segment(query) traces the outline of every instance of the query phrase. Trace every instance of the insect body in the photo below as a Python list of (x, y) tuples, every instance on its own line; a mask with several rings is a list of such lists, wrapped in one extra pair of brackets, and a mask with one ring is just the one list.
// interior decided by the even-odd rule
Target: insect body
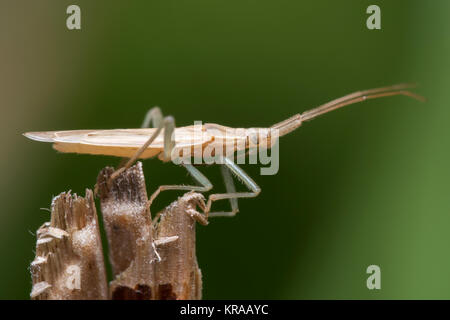
[[(334, 100), (315, 108), (287, 119), (268, 128), (235, 129), (217, 124), (204, 124), (199, 127), (191, 126), (176, 128), (174, 118), (170, 116), (163, 118), (161, 111), (156, 107), (149, 110), (140, 129), (90, 130), (31, 132), (23, 134), (33, 140), (52, 143), (55, 149), (62, 152), (109, 155), (130, 159), (110, 177), (113, 179), (128, 168), (139, 158), (144, 159), (157, 156), (161, 161), (174, 161), (184, 156), (183, 151), (198, 149), (202, 152), (208, 149), (221, 150), (225, 147), (232, 146), (236, 152), (259, 147), (270, 148), (277, 142), (272, 133), (276, 132), (277, 136), (283, 136), (295, 130), (305, 122), (313, 119), (323, 114), (342, 107), (369, 99), (397, 95), (405, 95), (420, 100), (424, 98), (408, 90), (414, 85), (405, 84), (398, 85), (356, 92)], [(239, 211), (237, 199), (255, 197), (260, 193), (260, 188), (233, 160), (234, 155), (227, 154), (219, 157), (223, 176), (227, 192), (220, 194), (213, 194), (209, 196), (205, 211), (206, 216), (233, 216)], [(191, 163), (180, 162), (200, 185), (191, 186), (181, 185), (162, 185), (152, 195), (149, 200), (150, 205), (161, 191), (170, 190), (188, 190), (200, 192), (207, 192), (213, 187), (209, 180)], [(231, 212), (210, 212), (212, 201), (229, 199), (231, 206)], [(248, 188), (250, 192), (236, 192), (232, 177), (234, 173)]]

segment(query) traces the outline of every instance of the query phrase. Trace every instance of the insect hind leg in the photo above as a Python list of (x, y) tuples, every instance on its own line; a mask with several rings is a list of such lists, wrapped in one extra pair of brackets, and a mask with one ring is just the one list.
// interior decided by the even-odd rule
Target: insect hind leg
[[(150, 108), (147, 112), (141, 125), (141, 128), (149, 128), (151, 127), (156, 128), (160, 127), (160, 126), (163, 121), (163, 115), (161, 110), (159, 107), (155, 106), (155, 107)], [(128, 162), (129, 158), (122, 158), (122, 159), (119, 164), (119, 168), (124, 166)]]
[(122, 173), (133, 165), (139, 158), (142, 154), (158, 136), (163, 128), (165, 132), (164, 137), (164, 156), (170, 156), (171, 152), (175, 145), (175, 141), (172, 139), (172, 135), (175, 129), (175, 125), (174, 118), (170, 116), (166, 116), (160, 123), (157, 129), (152, 135), (136, 152), (125, 164), (118, 169), (111, 175), (108, 183), (112, 182), (115, 179)]
[(145, 116), (145, 117), (141, 126), (141, 128), (147, 128), (152, 127), (156, 128), (160, 126), (160, 125), (163, 120), (163, 115), (160, 108), (156, 106), (150, 109), (149, 109)]

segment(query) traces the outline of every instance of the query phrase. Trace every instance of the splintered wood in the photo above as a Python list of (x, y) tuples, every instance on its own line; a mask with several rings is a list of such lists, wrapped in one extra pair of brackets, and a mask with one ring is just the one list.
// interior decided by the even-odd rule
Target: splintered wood
[[(114, 169), (109, 167), (102, 170), (97, 179), (97, 187), (109, 251), (109, 256), (114, 278), (107, 287), (102, 249), (93, 196), (90, 190), (86, 190), (86, 199), (63, 193), (53, 200), (51, 222), (43, 225), (38, 231), (36, 258), (31, 267), (33, 286), (31, 297), (35, 299), (132, 299), (136, 300), (161, 299), (201, 299), (202, 287), (201, 271), (198, 266), (196, 255), (195, 228), (196, 221), (207, 224), (204, 216), (197, 211), (197, 207), (204, 209), (205, 205), (203, 195), (190, 191), (163, 210), (157, 223), (152, 223), (149, 207), (142, 165), (140, 162), (124, 172), (111, 183), (107, 183)], [(68, 275), (68, 269), (73, 271), (74, 265), (79, 267), (80, 281)], [(70, 280), (79, 286), (67, 285)]]
[(97, 217), (92, 191), (86, 189), (86, 198), (78, 197), (69, 193), (63, 193), (53, 199), (51, 211), (51, 221), (46, 223), (37, 230), (36, 258), (31, 265), (32, 281), (33, 285), (31, 295), (31, 299), (108, 299), (107, 283)]
[(196, 210), (197, 206), (204, 207), (204, 199), (201, 194), (191, 192), (186, 194), (166, 208), (160, 217), (160, 222), (156, 225), (155, 236), (155, 243), (157, 252), (159, 257), (155, 274), (158, 285), (159, 299), (201, 299), (202, 290), (202, 277), (201, 272), (198, 266), (196, 255), (196, 236), (195, 231), (196, 221), (195, 216), (200, 215)]
[(201, 299), (201, 274), (197, 262), (195, 251), (195, 221), (192, 216), (199, 214), (196, 210), (197, 205), (204, 207), (203, 196), (195, 193), (187, 193), (177, 201), (165, 209), (158, 224), (153, 228), (148, 205), (148, 199), (141, 162), (133, 166), (108, 185), (109, 176), (114, 172), (114, 168), (106, 168), (102, 170), (98, 178), (97, 183), (104, 223), (109, 243), (109, 254), (115, 279), (110, 286), (110, 291), (112, 299)]

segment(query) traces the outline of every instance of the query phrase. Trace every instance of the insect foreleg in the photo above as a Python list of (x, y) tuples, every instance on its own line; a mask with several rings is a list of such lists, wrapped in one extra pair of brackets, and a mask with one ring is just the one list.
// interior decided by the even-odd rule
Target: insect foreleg
[[(227, 193), (219, 194), (214, 194), (210, 195), (207, 203), (205, 213), (207, 218), (209, 216), (213, 217), (218, 216), (234, 216), (238, 212), (237, 199), (240, 198), (250, 198), (255, 197), (259, 194), (261, 190), (259, 186), (237, 165), (231, 159), (224, 157), (223, 162), (226, 167), (223, 169), (229, 170), (227, 174), (224, 174), (225, 183), (227, 188)], [(209, 213), (211, 208), (212, 202), (224, 199), (230, 199), (232, 210), (231, 212), (215, 212)], [(239, 178), (247, 187), (251, 192), (235, 192), (234, 187), (231, 176), (229, 171)], [(226, 171), (222, 171), (223, 174)]]
[[(232, 175), (230, 170), (227, 166), (223, 165), (221, 167), (221, 173), (224, 180), (225, 185), (227, 193), (230, 194), (236, 193), (236, 189), (234, 184)], [(231, 198), (229, 199), (232, 210), (233, 211), (235, 215), (239, 211), (237, 198)]]

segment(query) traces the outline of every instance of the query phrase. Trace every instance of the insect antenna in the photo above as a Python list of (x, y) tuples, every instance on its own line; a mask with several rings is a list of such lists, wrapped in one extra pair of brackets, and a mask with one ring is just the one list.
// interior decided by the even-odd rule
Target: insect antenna
[(279, 136), (282, 136), (295, 130), (305, 121), (309, 121), (319, 116), (342, 107), (367, 100), (398, 95), (408, 96), (420, 101), (425, 101), (425, 98), (407, 89), (416, 87), (416, 84), (398, 84), (395, 85), (355, 92), (329, 102), (300, 114), (297, 114), (283, 121), (272, 126), (271, 129), (279, 129)]
[(366, 90), (353, 93), (329, 102), (313, 109), (306, 111), (301, 114), (301, 118), (302, 122), (311, 120), (321, 115), (329, 112), (343, 107), (349, 105), (364, 101), (370, 99), (374, 99), (384, 97), (399, 95), (403, 95), (408, 96), (420, 101), (425, 101), (425, 98), (406, 89), (417, 87), (415, 84), (398, 84), (391, 86)]

